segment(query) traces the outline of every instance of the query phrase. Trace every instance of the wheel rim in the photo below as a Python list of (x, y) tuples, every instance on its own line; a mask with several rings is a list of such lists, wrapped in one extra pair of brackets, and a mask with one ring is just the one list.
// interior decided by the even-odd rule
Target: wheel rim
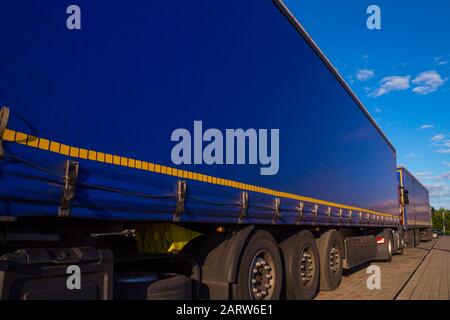
[(313, 280), (315, 276), (316, 270), (316, 264), (315, 257), (311, 248), (306, 245), (301, 252), (300, 267), (300, 284), (305, 288), (310, 288), (313, 284)]
[(388, 251), (389, 255), (392, 255), (392, 243), (390, 239), (388, 242)]
[(250, 296), (253, 300), (261, 300), (266, 299), (268, 300), (272, 298), (274, 290), (274, 285), (276, 274), (274, 259), (272, 255), (268, 251), (261, 250), (254, 256), (250, 265), (249, 276), (249, 281), (248, 285)]
[(339, 273), (340, 271), (340, 254), (339, 250), (336, 245), (336, 243), (333, 243), (330, 248), (330, 256), (329, 265), (331, 274), (335, 275)]

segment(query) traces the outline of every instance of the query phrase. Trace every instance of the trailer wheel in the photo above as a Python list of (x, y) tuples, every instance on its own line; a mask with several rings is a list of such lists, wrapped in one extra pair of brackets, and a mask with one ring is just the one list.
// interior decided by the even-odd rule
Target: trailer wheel
[(384, 229), (381, 233), (376, 236), (377, 245), (377, 249), (376, 256), (374, 260), (379, 261), (384, 261), (389, 262), (392, 260), (394, 244), (393, 243), (393, 238), (392, 233), (390, 229)]
[(402, 255), (404, 251), (405, 241), (403, 232), (399, 232), (399, 247), (396, 253), (396, 254), (401, 255)]
[(177, 274), (167, 273), (135, 272), (133, 273), (121, 273), (115, 277), (114, 290), (114, 299), (119, 300), (192, 300), (192, 292), (191, 279), (186, 276)]
[(331, 291), (337, 289), (340, 284), (342, 279), (343, 263), (343, 243), (342, 238), (336, 230), (332, 229), (322, 234), (318, 240), (319, 245), (320, 267), (320, 290)]
[(415, 246), (415, 239), (414, 230), (412, 229), (410, 229), (406, 231), (404, 235), (405, 237), (405, 243), (408, 248), (414, 248)]
[(420, 233), (419, 229), (414, 229), (414, 246), (416, 247), (420, 245)]
[(280, 246), (283, 254), (285, 270), (285, 280), (286, 298), (290, 300), (298, 299), (305, 300), (309, 300), (313, 299), (317, 292), (319, 283), (319, 255), (315, 240), (311, 232), (304, 230), (291, 236), (282, 242)]
[(393, 238), (392, 233), (388, 230), (386, 231), (385, 232), (388, 240), (387, 243), (387, 251), (388, 257), (387, 261), (391, 262), (393, 255)]
[(240, 261), (240, 265), (238, 271), (235, 290), (233, 290), (233, 300), (275, 300), (279, 299), (281, 291), (283, 275), (282, 274), (282, 262), (277, 244), (269, 232), (262, 230), (258, 230), (250, 236), (246, 246), (243, 251)]
[(183, 275), (173, 274), (164, 274), (160, 276), (159, 280), (154, 282), (148, 286), (147, 291), (147, 300), (192, 300), (192, 290), (191, 279)]

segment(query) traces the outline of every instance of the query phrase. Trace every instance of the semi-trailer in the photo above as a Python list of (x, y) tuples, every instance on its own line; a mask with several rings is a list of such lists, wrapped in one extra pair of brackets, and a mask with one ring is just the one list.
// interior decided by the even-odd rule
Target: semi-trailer
[(409, 171), (404, 167), (398, 165), (397, 172), (401, 197), (400, 199), (401, 207), (400, 222), (403, 228), (403, 232), (405, 233), (405, 243), (409, 246), (415, 247), (422, 241), (430, 241), (432, 238), (432, 208), (429, 203), (429, 193), (425, 186)]
[(341, 284), (342, 271), (375, 259), (390, 260), (395, 252), (402, 252), (403, 238), (394, 148), (364, 106), (282, 1), (158, 1), (136, 0), (129, 2), (100, 0), (73, 5), (72, 1), (3, 1), (0, 13), (0, 96), (1, 110), (0, 215), (1, 236), (0, 259), (0, 298), (5, 299), (255, 299), (312, 299), (318, 290), (334, 290)]

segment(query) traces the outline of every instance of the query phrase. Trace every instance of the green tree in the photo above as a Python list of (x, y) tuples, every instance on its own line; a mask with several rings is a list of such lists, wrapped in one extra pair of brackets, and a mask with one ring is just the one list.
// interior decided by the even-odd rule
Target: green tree
[(445, 225), (446, 235), (450, 235), (450, 210), (445, 209), (442, 207), (437, 210), (436, 209), (434, 213), (432, 216), (433, 228), (443, 230), (443, 215), (445, 220)]

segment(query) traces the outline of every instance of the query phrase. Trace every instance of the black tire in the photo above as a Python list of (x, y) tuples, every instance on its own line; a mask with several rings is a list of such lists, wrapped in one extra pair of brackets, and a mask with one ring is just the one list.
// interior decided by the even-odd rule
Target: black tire
[(147, 289), (147, 300), (192, 300), (192, 284), (191, 279), (185, 276), (176, 274), (165, 274), (159, 277), (162, 278), (154, 282), (149, 285)]
[(389, 262), (392, 260), (394, 244), (393, 243), (393, 238), (392, 233), (390, 229), (385, 229), (378, 235), (384, 238), (385, 240), (384, 244), (377, 244), (377, 250), (376, 257), (374, 260), (378, 261), (382, 261)]
[(429, 242), (430, 240), (428, 230), (426, 230), (425, 233), (425, 235), (423, 239), (424, 242)]
[(392, 261), (394, 244), (393, 243), (393, 236), (391, 231), (390, 230), (386, 230), (384, 231), (386, 239), (388, 239), (387, 244), (387, 259), (384, 261), (390, 262)]
[(408, 248), (414, 248), (415, 246), (415, 234), (413, 229), (410, 229), (405, 232), (405, 242)]
[(420, 245), (420, 233), (418, 229), (414, 229), (414, 247), (416, 247)]
[(236, 278), (236, 284), (233, 293), (233, 300), (278, 300), (280, 297), (282, 285), (283, 274), (281, 258), (278, 246), (271, 234), (263, 230), (258, 230), (250, 236), (244, 249), (241, 255), (238, 271)]
[[(282, 242), (280, 246), (284, 260), (285, 278), (284, 286), (286, 299), (291, 300), (312, 300), (317, 293), (319, 284), (320, 274), (319, 254), (314, 237), (309, 231), (303, 230), (291, 236)], [(307, 276), (305, 278), (305, 272)]]
[(405, 241), (403, 232), (399, 232), (399, 247), (397, 251), (396, 250), (396, 254), (401, 255), (402, 255), (404, 251)]
[(322, 234), (318, 240), (318, 248), (320, 260), (320, 290), (331, 291), (338, 288), (342, 280), (343, 262), (344, 249), (343, 248), (343, 242), (342, 238), (336, 230), (332, 229)]

